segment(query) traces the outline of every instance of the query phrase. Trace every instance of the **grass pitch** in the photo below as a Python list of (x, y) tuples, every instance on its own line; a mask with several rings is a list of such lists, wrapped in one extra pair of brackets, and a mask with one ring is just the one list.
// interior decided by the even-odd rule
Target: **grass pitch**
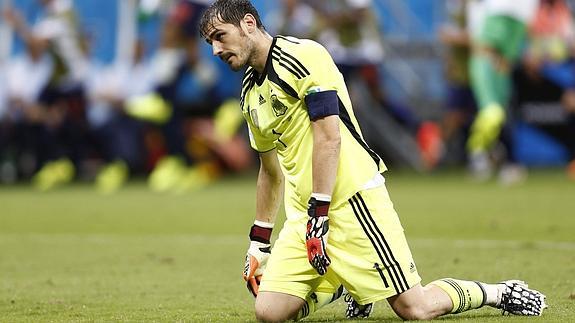
[[(252, 222), (255, 206), (255, 175), (226, 179), (199, 192), (187, 195), (153, 194), (142, 184), (133, 184), (112, 196), (97, 195), (91, 186), (79, 185), (47, 193), (37, 193), (24, 186), (0, 187), (0, 322), (7, 322), (176, 322), (253, 322), (253, 301), (240, 277), (248, 241), (247, 233)], [(446, 276), (493, 282), (511, 278), (521, 278), (546, 294), (550, 307), (541, 318), (501, 317), (499, 312), (488, 308), (442, 319), (451, 322), (571, 322), (575, 320), (575, 183), (568, 181), (561, 172), (532, 172), (526, 183), (513, 187), (502, 187), (494, 183), (471, 183), (458, 173), (423, 176), (391, 172), (387, 176), (387, 185), (405, 228), (420, 273), (425, 283)], [(344, 304), (340, 301), (310, 316), (309, 321), (344, 321)], [(370, 320), (399, 321), (386, 303), (378, 303)]]

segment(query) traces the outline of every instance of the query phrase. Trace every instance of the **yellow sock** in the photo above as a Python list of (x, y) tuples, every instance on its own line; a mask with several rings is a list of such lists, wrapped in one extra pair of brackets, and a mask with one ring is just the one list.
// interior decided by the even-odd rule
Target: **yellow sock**
[(343, 286), (340, 286), (338, 290), (334, 293), (316, 292), (311, 293), (306, 299), (306, 303), (304, 305), (300, 310), (296, 318), (296, 321), (300, 320), (308, 316), (318, 310), (324, 306), (329, 304), (338, 299), (342, 296), (343, 292)]
[(438, 280), (429, 283), (437, 286), (447, 293), (451, 300), (452, 300), (453, 306), (451, 313), (460, 313), (472, 309), (480, 308), (485, 304), (486, 298), (486, 293), (483, 287), (479, 282), (459, 280), (450, 278), (446, 278)]
[(506, 117), (504, 108), (500, 104), (493, 103), (481, 109), (478, 113), (471, 127), (471, 132), (467, 144), (467, 148), (469, 152), (479, 151), (483, 151), (490, 148), (494, 142), (498, 139)]

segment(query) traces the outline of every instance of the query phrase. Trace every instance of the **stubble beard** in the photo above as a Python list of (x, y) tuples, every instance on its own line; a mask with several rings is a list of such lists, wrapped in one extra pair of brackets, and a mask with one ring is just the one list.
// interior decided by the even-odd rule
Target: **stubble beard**
[(251, 67), (250, 61), (252, 60), (254, 44), (250, 38), (246, 36), (244, 32), (240, 28), (240, 34), (242, 37), (242, 42), (243, 44), (241, 50), (236, 57), (240, 62), (236, 65), (230, 65), (231, 69), (236, 72), (241, 70), (249, 64)]

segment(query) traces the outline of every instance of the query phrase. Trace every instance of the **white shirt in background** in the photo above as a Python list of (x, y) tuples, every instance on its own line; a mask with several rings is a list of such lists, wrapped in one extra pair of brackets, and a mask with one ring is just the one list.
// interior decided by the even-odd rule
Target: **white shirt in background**
[[(328, 50), (336, 63), (359, 64), (378, 64), (382, 62), (384, 57), (384, 51), (381, 36), (375, 15), (373, 15), (370, 19), (366, 19), (359, 27), (359, 31), (360, 39), (351, 45), (345, 45), (341, 43), (339, 36), (335, 30), (327, 29), (319, 35), (319, 40)], [(340, 10), (372, 9), (372, 0), (328, 0), (329, 7)]]
[(467, 9), (468, 25), (468, 29), (471, 35), (476, 39), (480, 34), (486, 17), (498, 15), (512, 17), (523, 23), (529, 23), (534, 17), (539, 4), (539, 0), (471, 0), (468, 4)]

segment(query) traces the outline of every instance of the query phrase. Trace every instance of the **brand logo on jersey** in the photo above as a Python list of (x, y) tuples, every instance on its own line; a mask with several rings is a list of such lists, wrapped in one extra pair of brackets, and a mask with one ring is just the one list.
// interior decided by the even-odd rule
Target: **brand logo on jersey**
[(285, 114), (287, 110), (287, 108), (283, 103), (278, 100), (277, 95), (273, 94), (272, 93), (271, 98), (272, 107), (276, 116), (277, 117), (281, 116)]
[(266, 103), (266, 101), (262, 95), (260, 93), (259, 98), (259, 105), (264, 105), (262, 104)]
[(416, 271), (416, 268), (413, 262), (411, 262), (410, 265), (410, 272), (413, 273)]

